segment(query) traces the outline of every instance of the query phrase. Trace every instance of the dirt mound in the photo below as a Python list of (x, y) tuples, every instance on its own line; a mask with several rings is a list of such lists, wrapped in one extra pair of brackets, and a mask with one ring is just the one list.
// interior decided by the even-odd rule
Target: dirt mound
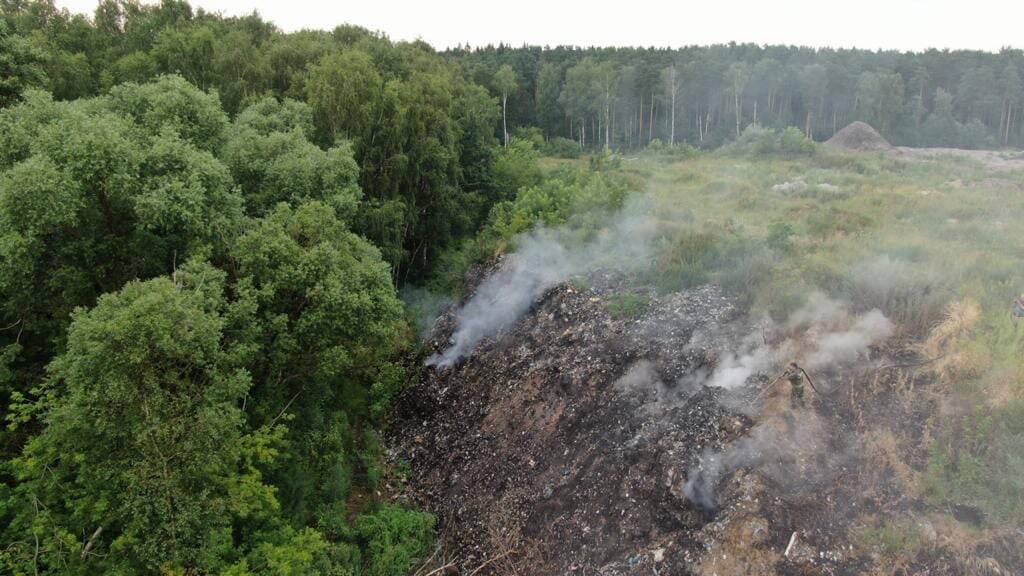
[[(722, 390), (676, 384), (682, 377), (714, 362), (707, 351), (716, 347), (715, 329), (736, 316), (736, 310), (717, 288), (708, 287), (651, 300), (646, 310), (630, 319), (613, 319), (607, 306), (618, 290), (617, 280), (610, 276), (591, 280), (598, 286), (583, 289), (566, 284), (551, 290), (511, 330), (480, 345), (466, 362), (443, 371), (430, 370), (399, 401), (392, 456), (410, 464), (417, 501), (439, 516), (448, 543), (468, 571), (503, 550), (517, 548), (517, 561), (528, 574), (567, 574), (583, 567), (585, 573), (619, 574), (650, 573), (654, 561), (664, 574), (685, 574), (687, 558), (699, 557), (703, 547), (691, 536), (710, 520), (705, 512), (684, 499), (686, 473), (706, 450), (718, 450), (749, 427), (749, 420), (725, 408), (718, 400)], [(434, 347), (443, 348), (451, 331), (451, 317), (440, 321)], [(697, 330), (706, 338), (698, 346), (690, 341)]]
[[(907, 489), (928, 458), (919, 441), (901, 445), (899, 439), (914, 438), (935, 409), (922, 397), (906, 392), (927, 383), (897, 369), (834, 376), (838, 391), (814, 400), (811, 410), (797, 414), (771, 405), (789, 404), (786, 394), (766, 395), (762, 411), (751, 411), (750, 401), (772, 376), (757, 375), (754, 385), (730, 392), (700, 384), (721, 360), (717, 354), (736, 348), (755, 326), (713, 285), (661, 296), (636, 290), (621, 274), (595, 273), (582, 282), (557, 285), (537, 299), (528, 313), (496, 336), (483, 340), (468, 358), (444, 370), (422, 367), (422, 357), (408, 368), (418, 376), (399, 397), (387, 437), (389, 468), (406, 471), (385, 481), (381, 489), (438, 516), (442, 548), (432, 557), (441, 574), (471, 575), (677, 576), (882, 573), (888, 561), (864, 535), (870, 526), (915, 526), (923, 544), (910, 557), (918, 571), (944, 576), (966, 573), (960, 566), (986, 561), (1015, 572), (1024, 536), (1014, 533), (955, 549), (955, 529), (924, 520), (928, 507)], [(426, 355), (448, 347), (456, 321), (452, 310), (436, 322)], [(468, 284), (475, 287), (488, 271), (484, 266), (472, 271)], [(622, 307), (624, 293), (647, 303), (642, 306)], [(708, 494), (712, 505), (693, 503)]]
[(855, 121), (837, 132), (825, 144), (839, 148), (858, 151), (883, 151), (891, 150), (895, 148), (871, 126), (861, 121)]

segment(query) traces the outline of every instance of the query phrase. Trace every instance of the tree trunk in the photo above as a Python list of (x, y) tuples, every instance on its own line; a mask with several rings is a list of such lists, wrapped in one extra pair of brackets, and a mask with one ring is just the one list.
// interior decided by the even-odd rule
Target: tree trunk
[[(670, 145), (674, 146), (675, 140), (674, 136), (675, 134), (675, 122), (676, 100), (676, 92), (673, 78), (673, 84), (672, 97), (670, 119)], [(674, 75), (674, 68), (673, 70), (673, 77)]]
[(652, 93), (650, 112), (648, 127), (649, 130), (648, 143), (653, 140), (654, 111), (655, 102), (654, 99), (654, 94)]
[(735, 125), (736, 137), (739, 138), (740, 134), (741, 111), (740, 108), (740, 99), (738, 90), (734, 90), (735, 117)]
[(640, 97), (639, 110), (639, 126), (638, 143), (638, 147), (642, 147), (643, 143), (644, 123), (643, 100), (643, 96), (641, 93)]
[(605, 105), (605, 147), (610, 149), (610, 93), (606, 88)]
[(502, 103), (503, 113), (503, 127), (504, 143), (504, 147), (507, 148), (509, 143), (509, 135), (507, 129), (506, 116), (507, 118), (507, 93), (503, 93)]

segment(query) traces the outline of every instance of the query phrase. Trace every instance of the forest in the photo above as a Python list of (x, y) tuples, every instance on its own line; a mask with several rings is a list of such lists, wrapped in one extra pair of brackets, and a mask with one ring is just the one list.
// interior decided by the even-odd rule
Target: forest
[(435, 518), (389, 499), (380, 433), (390, 406), (410, 375), (405, 358), (418, 346), (416, 328), (398, 290), (420, 286), (457, 293), (464, 270), (540, 219), (559, 197), (600, 204), (629, 185), (583, 166), (542, 182), (540, 157), (650, 148), (682, 154), (729, 143), (754, 124), (778, 130), (790, 127), (822, 141), (853, 120), (865, 120), (896, 145), (967, 148), (1021, 146), (1024, 52), (933, 51), (910, 53), (736, 44), (681, 48), (481, 47), (439, 51), (422, 42), (392, 42), (385, 35), (350, 25), (286, 33), (257, 14), (230, 18), (191, 7), (186, 1), (101, 0), (92, 15), (69, 13), (47, 0), (0, 0), (0, 539), (0, 572), (15, 574), (404, 574), (435, 545)]

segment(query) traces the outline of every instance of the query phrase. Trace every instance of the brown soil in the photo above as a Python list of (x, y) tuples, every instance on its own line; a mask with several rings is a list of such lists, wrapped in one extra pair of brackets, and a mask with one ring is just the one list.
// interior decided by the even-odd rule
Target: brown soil
[(825, 144), (831, 146), (848, 150), (861, 151), (890, 151), (894, 147), (872, 127), (862, 121), (855, 121), (835, 133)]

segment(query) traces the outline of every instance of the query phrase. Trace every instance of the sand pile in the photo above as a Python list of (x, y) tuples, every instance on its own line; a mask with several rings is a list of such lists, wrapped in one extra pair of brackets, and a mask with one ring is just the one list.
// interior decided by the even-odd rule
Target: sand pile
[(893, 146), (873, 128), (864, 122), (855, 121), (839, 131), (825, 143), (828, 145), (849, 150), (864, 151), (879, 151), (892, 150)]

